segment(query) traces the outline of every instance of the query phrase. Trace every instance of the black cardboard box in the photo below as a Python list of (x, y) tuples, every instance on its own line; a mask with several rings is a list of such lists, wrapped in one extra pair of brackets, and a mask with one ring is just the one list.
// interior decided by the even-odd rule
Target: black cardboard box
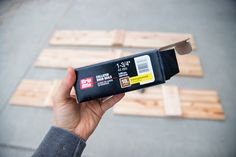
[(96, 64), (75, 69), (76, 73), (76, 81), (75, 86), (77, 98), (77, 102), (82, 102), (90, 100), (109, 96), (130, 91), (139, 89), (160, 84), (164, 83), (173, 76), (179, 72), (178, 64), (176, 59), (175, 50), (173, 49), (161, 51), (156, 49), (152, 50), (125, 57), (104, 62)]

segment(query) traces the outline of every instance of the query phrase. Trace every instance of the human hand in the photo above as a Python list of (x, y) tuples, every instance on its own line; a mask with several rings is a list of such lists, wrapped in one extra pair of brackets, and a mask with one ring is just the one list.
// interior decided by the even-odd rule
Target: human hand
[(76, 80), (76, 77), (75, 72), (73, 68), (68, 68), (67, 73), (67, 75), (62, 82), (58, 89), (56, 94), (53, 97), (53, 115), (54, 125), (61, 128), (65, 129), (77, 135), (82, 138), (82, 139), (87, 140), (88, 138), (93, 132), (97, 126), (105, 111), (112, 107), (114, 105), (124, 97), (124, 94), (118, 94), (106, 99), (101, 99), (93, 100), (81, 103), (77, 103), (75, 98), (71, 93), (72, 88)]

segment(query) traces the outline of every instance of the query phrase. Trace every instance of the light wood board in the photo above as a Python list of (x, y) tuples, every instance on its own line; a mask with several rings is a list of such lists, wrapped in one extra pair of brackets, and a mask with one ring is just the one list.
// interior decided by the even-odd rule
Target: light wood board
[(165, 114), (171, 116), (180, 116), (182, 115), (182, 111), (180, 103), (179, 91), (177, 87), (178, 86), (162, 86), (163, 102), (165, 104), (164, 106)]
[(109, 31), (75, 30), (57, 30), (53, 35), (49, 43), (52, 45), (62, 45), (85, 46), (118, 46), (138, 48), (159, 48), (173, 43), (176, 42), (184, 40), (188, 38), (192, 46), (193, 50), (197, 49), (196, 48), (196, 45), (192, 35), (191, 34), (183, 33), (174, 33), (152, 32), (139, 32), (135, 31), (115, 30)]
[(60, 80), (51, 80), (53, 81), (47, 80), (22, 80), (22, 82), (21, 82), (12, 96), (9, 102), (10, 104), (26, 106), (43, 107), (49, 107), (52, 105), (52, 101), (51, 98), (54, 93), (58, 87), (59, 83), (60, 85)]
[(72, 67), (76, 68), (101, 62), (108, 60), (110, 60), (121, 56), (115, 56), (120, 54), (119, 53), (118, 51), (113, 53), (113, 52), (94, 51), (78, 50), (58, 49), (44, 49), (37, 59), (34, 65), (37, 67), (56, 68), (67, 68), (71, 66)]
[[(216, 91), (208, 90), (194, 90), (178, 88), (179, 92), (173, 92), (180, 95), (173, 96), (179, 98), (171, 101), (181, 101), (179, 102), (175, 102), (175, 106), (171, 109), (170, 110), (171, 104), (165, 104), (163, 93), (163, 88), (159, 87), (154, 87), (145, 89), (145, 93), (141, 93), (136, 91), (127, 93), (124, 99), (119, 102), (114, 108), (113, 110), (115, 114), (125, 115), (146, 116), (178, 116), (184, 118), (208, 119), (217, 120), (224, 120), (224, 113), (220, 101), (219, 97)], [(172, 112), (166, 112), (166, 106), (164, 105), (168, 105), (168, 109)], [(180, 104), (180, 106), (176, 106), (176, 105)], [(181, 111), (178, 110), (181, 109)], [(173, 87), (176, 88), (178, 87)]]
[[(134, 54), (135, 53), (127, 52), (122, 52), (121, 50), (107, 51), (97, 51), (79, 50), (52, 48), (48, 49), (44, 49), (37, 59), (34, 65), (37, 67), (56, 68), (67, 68), (70, 66), (76, 68), (101, 62), (104, 61), (113, 59), (130, 55)], [(199, 57), (195, 55), (177, 55), (177, 58), (179, 66), (180, 71), (179, 75), (184, 76), (202, 77), (203, 76), (203, 72)]]
[[(219, 97), (216, 91), (208, 90), (194, 90), (178, 88), (175, 86), (165, 86), (165, 94), (172, 92), (172, 96), (169, 95), (163, 96), (163, 89), (160, 86), (156, 87), (146, 88), (145, 93), (142, 93), (138, 91), (128, 92), (124, 98), (114, 107), (114, 114), (128, 115), (149, 116), (173, 116), (187, 118), (209, 119), (220, 120), (224, 120), (224, 113), (220, 102)], [(51, 107), (52, 105), (51, 97), (57, 92), (58, 87), (60, 83), (60, 80), (23, 80), (18, 87), (15, 92), (12, 96), (10, 100), (10, 104), (23, 106), (42, 107)], [(168, 112), (166, 112), (164, 97), (171, 97), (167, 99), (176, 98), (170, 101), (176, 104), (172, 108), (171, 104), (168, 104)], [(178, 101), (180, 102), (173, 102)]]
[(13, 95), (10, 100), (10, 104), (14, 104), (30, 106), (46, 106), (44, 102), (45, 100), (45, 99), (49, 93), (51, 84), (52, 84), (52, 81), (45, 81), (37, 80), (39, 81), (31, 80), (22, 80), (22, 81)]

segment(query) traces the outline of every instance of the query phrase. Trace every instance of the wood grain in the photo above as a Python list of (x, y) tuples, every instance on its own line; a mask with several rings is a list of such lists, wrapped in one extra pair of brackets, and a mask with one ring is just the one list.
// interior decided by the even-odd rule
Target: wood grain
[(112, 42), (112, 46), (120, 46), (120, 47), (124, 44), (125, 38), (125, 30), (116, 30), (112, 33), (114, 33), (113, 41)]
[[(120, 50), (106, 51), (97, 51), (79, 50), (52, 48), (48, 49), (44, 49), (37, 59), (35, 63), (33, 64), (37, 67), (54, 68), (66, 68), (70, 66), (75, 68), (93, 64), (113, 59), (130, 55), (135, 54), (135, 53), (128, 52), (124, 52)], [(201, 77), (203, 76), (202, 66), (201, 65), (199, 57), (195, 55), (177, 55), (177, 58), (179, 66), (180, 72), (178, 75), (182, 76)]]
[(50, 41), (48, 42), (52, 45), (60, 45), (93, 46), (121, 46), (125, 47), (144, 48), (158, 48), (180, 41), (190, 38), (190, 42), (192, 46), (193, 50), (196, 50), (196, 45), (193, 37), (191, 34), (183, 33), (175, 33), (153, 32), (139, 32), (135, 31), (115, 30), (109, 31), (75, 30), (57, 30), (53, 35)]
[[(185, 118), (207, 119), (218, 120), (224, 120), (224, 112), (221, 105), (219, 97), (216, 91), (208, 90), (196, 90), (173, 87), (166, 86), (165, 88), (175, 88), (173, 93), (163, 97), (163, 90), (160, 86), (156, 87), (146, 88), (145, 93), (141, 93), (140, 91), (135, 91), (126, 93), (126, 95), (113, 109), (115, 114), (125, 115), (148, 116), (173, 116)], [(9, 102), (10, 104), (22, 106), (43, 107), (51, 107), (52, 103), (51, 98), (57, 90), (57, 89), (60, 84), (60, 80), (23, 80), (18, 87), (12, 96)], [(180, 101), (181, 111), (176, 110), (176, 106), (172, 106), (176, 101)], [(168, 104), (168, 113), (166, 110), (166, 102), (164, 97), (171, 99), (172, 103)], [(176, 94), (180, 94), (177, 97)], [(178, 89), (178, 92), (175, 90)]]
[[(196, 90), (179, 88), (179, 97), (181, 109), (181, 116), (179, 111), (173, 115), (184, 118), (204, 119), (219, 120), (224, 120), (224, 112), (222, 107), (220, 101), (219, 97), (216, 91), (208, 90)], [(120, 101), (114, 108), (113, 110), (115, 114), (124, 115), (148, 116), (170, 116), (166, 112), (166, 106), (163, 95), (161, 87), (152, 87), (147, 89), (144, 93), (139, 92), (135, 91), (126, 93), (125, 98)], [(172, 107), (169, 103), (167, 107)], [(172, 97), (168, 99), (174, 99), (173, 95)], [(176, 106), (173, 106), (174, 110)], [(175, 100), (170, 100), (173, 101)]]
[(70, 66), (75, 68), (88, 65), (97, 63), (113, 59), (117, 57), (115, 52), (111, 52), (105, 51), (106, 52), (100, 51), (86, 51), (78, 50), (58, 49), (46, 49), (42, 51), (42, 52), (39, 56), (34, 64), (37, 67), (56, 68), (67, 68)]
[(181, 116), (182, 114), (182, 109), (180, 103), (179, 91), (177, 87), (178, 86), (162, 86), (163, 102), (165, 104), (164, 106), (165, 110), (165, 114), (169, 116)]
[(45, 101), (50, 92), (53, 81), (35, 80), (22, 80), (22, 81), (12, 96), (9, 103), (11, 104), (28, 106), (43, 107), (48, 107), (48, 104), (45, 104)]

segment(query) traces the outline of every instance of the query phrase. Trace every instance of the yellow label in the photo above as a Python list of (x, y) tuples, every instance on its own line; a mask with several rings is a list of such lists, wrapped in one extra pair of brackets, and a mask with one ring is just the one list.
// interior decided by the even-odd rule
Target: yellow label
[(153, 74), (151, 73), (146, 73), (148, 74), (144, 74), (136, 76), (130, 78), (130, 83), (131, 85), (146, 81), (149, 81), (153, 79)]

